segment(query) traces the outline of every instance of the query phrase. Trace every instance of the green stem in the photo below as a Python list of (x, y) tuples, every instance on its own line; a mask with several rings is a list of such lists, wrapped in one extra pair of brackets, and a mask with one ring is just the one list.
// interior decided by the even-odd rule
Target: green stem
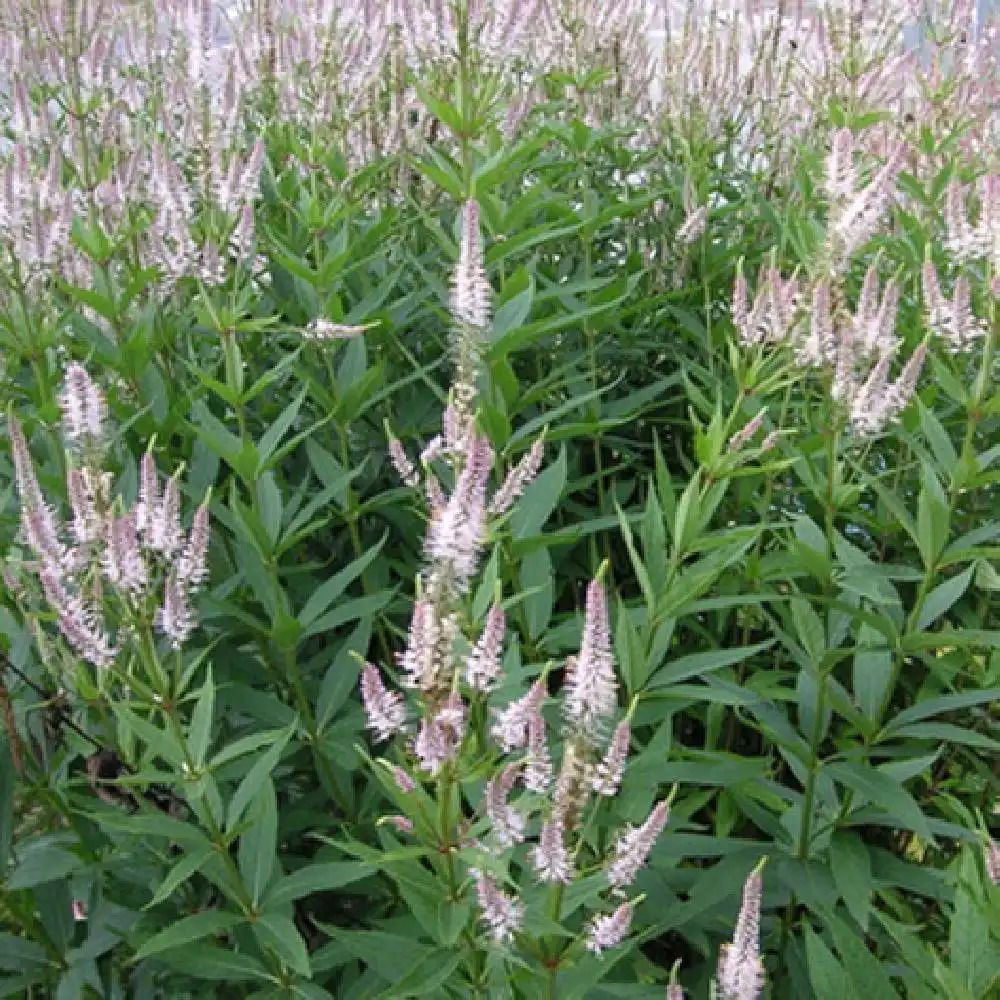
[(810, 762), (803, 796), (801, 825), (796, 855), (800, 860), (808, 859), (811, 832), (813, 807), (817, 780), (820, 769), (819, 746), (822, 738), (823, 718), (825, 712), (828, 676), (825, 670), (819, 673), (819, 691), (816, 698), (815, 711), (810, 737)]

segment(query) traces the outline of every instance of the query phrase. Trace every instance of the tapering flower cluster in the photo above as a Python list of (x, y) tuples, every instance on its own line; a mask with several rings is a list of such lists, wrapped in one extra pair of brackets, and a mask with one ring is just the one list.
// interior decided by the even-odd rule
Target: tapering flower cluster
[(504, 942), (511, 939), (522, 923), (524, 912), (523, 904), (517, 899), (501, 890), (493, 878), (487, 874), (478, 870), (472, 872), (475, 882), (477, 900), (484, 921), (487, 925), (494, 940)]
[(969, 205), (971, 190), (962, 186), (958, 181), (951, 181), (946, 192), (944, 215), (947, 234), (943, 247), (956, 264), (965, 264), (978, 259), (989, 260), (994, 274), (1000, 274), (1000, 174), (988, 174), (981, 177), (978, 185), (979, 211), (977, 223), (972, 224), (969, 219)]
[[(375, 732), (377, 740), (384, 741), (402, 729), (405, 721), (405, 710), (401, 696), (397, 693), (389, 691), (385, 686), (377, 667), (371, 664), (365, 664), (361, 676), (361, 694), (368, 721), (368, 726)], [(410, 790), (413, 786), (410, 781), (410, 787), (403, 790)]]
[(502, 642), (506, 628), (506, 616), (501, 605), (494, 603), (488, 611), (485, 626), (481, 635), (466, 661), (465, 670), (466, 681), (473, 690), (486, 692), (495, 686), (500, 677), (501, 667)]
[(697, 242), (705, 232), (708, 215), (708, 207), (703, 205), (689, 212), (685, 217), (677, 233), (676, 238), (679, 244), (685, 245)]
[(721, 949), (715, 984), (722, 1000), (757, 1000), (763, 990), (765, 975), (759, 944), (761, 910), (763, 895), (762, 862), (751, 873), (744, 886), (741, 904), (732, 941)]
[(492, 290), (486, 277), (479, 219), (479, 205), (474, 199), (463, 203), (461, 214), (461, 231), (458, 262), (454, 273), (451, 300), (451, 313), (457, 325), (482, 332), (489, 324)]
[[(101, 468), (106, 403), (100, 390), (80, 364), (69, 364), (61, 397), (64, 441), (81, 446), (83, 466), (69, 465), (65, 484), (71, 520), (65, 528), (40, 490), (24, 431), (16, 419), (10, 419), (10, 434), (22, 511), (22, 532), (37, 561), (36, 569), (45, 596), (71, 649), (96, 667), (107, 667), (115, 658), (119, 649), (110, 637), (101, 592), (92, 571), (96, 568), (126, 609), (138, 610), (153, 603), (157, 626), (179, 649), (195, 625), (189, 597), (206, 581), (209, 520), (207, 501), (197, 509), (189, 534), (181, 528), (179, 482), (172, 477), (161, 497), (155, 462), (150, 452), (143, 457), (140, 468), (140, 496), (131, 510), (110, 496), (110, 475)], [(128, 610), (118, 628), (119, 643), (131, 628)]]
[[(856, 140), (848, 128), (836, 132), (826, 164), (825, 188), (829, 204), (828, 237), (822, 260), (823, 273), (811, 284), (808, 309), (801, 310), (797, 281), (783, 281), (774, 268), (769, 269), (750, 309), (747, 305), (749, 292), (741, 269), (736, 275), (731, 316), (743, 345), (788, 342), (798, 364), (830, 371), (830, 394), (833, 401), (840, 404), (853, 432), (860, 436), (876, 435), (899, 416), (915, 392), (927, 349), (918, 346), (894, 381), (889, 376), (902, 343), (895, 331), (901, 289), (890, 279), (881, 291), (876, 263), (869, 265), (853, 313), (848, 307), (843, 285), (852, 254), (871, 237), (894, 196), (896, 179), (903, 162), (903, 147), (894, 147), (867, 187), (859, 187)], [(946, 330), (953, 341), (972, 334), (973, 324), (960, 286), (957, 292), (957, 306), (943, 299), (935, 279), (929, 297), (932, 329)], [(730, 450), (747, 442), (758, 429), (753, 421), (730, 440)], [(767, 447), (775, 441), (769, 436)]]
[(17, 143), (0, 171), (0, 245), (6, 245), (12, 266), (16, 269), (24, 289), (33, 292), (50, 273), (63, 270), (67, 259), (70, 232), (75, 208), (73, 195), (62, 184), (63, 161), (59, 152), (53, 149), (46, 164), (37, 167), (25, 144)]
[(927, 327), (933, 335), (943, 340), (948, 350), (953, 353), (963, 353), (968, 351), (986, 336), (986, 325), (976, 317), (971, 308), (971, 288), (968, 280), (963, 274), (956, 279), (951, 299), (947, 298), (942, 291), (936, 269), (932, 261), (928, 260), (924, 263), (922, 275)]
[(81, 364), (73, 362), (66, 367), (64, 388), (60, 396), (60, 402), (63, 413), (62, 431), (67, 443), (83, 445), (99, 446), (103, 438), (103, 423), (105, 416), (105, 403), (102, 395)]
[(592, 785), (595, 792), (608, 798), (618, 793), (627, 762), (630, 739), (630, 725), (628, 719), (622, 720), (616, 728), (604, 757), (596, 767), (593, 776)]
[(735, 282), (731, 310), (732, 319), (742, 344), (747, 347), (779, 343), (786, 340), (793, 334), (798, 322), (800, 309), (799, 284), (795, 278), (783, 279), (777, 269), (772, 267), (767, 270), (766, 275), (754, 298), (752, 306), (748, 306), (748, 291), (745, 279), (740, 269)]
[[(629, 720), (621, 720), (606, 743), (601, 736), (616, 707), (617, 691), (604, 586), (597, 580), (588, 584), (580, 653), (569, 661), (561, 693), (565, 729), (557, 775), (553, 781), (553, 761), (544, 714), (548, 695), (546, 678), (537, 679), (526, 692), (503, 706), (493, 707), (490, 731), (501, 757), (486, 783), (479, 812), (486, 824), (482, 836), (470, 846), (484, 856), (472, 871), (483, 921), (496, 941), (510, 941), (523, 916), (523, 905), (516, 895), (499, 889), (495, 876), (504, 853), (524, 843), (536, 878), (545, 884), (570, 885), (577, 879), (582, 819), (589, 804), (619, 792), (631, 743)], [(433, 602), (425, 596), (417, 600), (407, 649), (399, 661), (409, 685), (420, 691), (423, 704), (415, 735), (406, 740), (411, 768), (390, 765), (401, 792), (413, 791), (417, 774), (435, 778), (447, 768), (460, 768), (471, 713), (461, 693), (463, 682), (481, 697), (501, 682), (500, 659), (505, 619), (499, 604), (491, 606), (483, 632), (468, 654), (462, 675), (441, 665), (441, 648), (429, 637), (437, 623)], [(636, 902), (620, 898), (645, 864), (669, 816), (669, 802), (661, 800), (638, 828), (628, 827), (619, 834), (611, 854), (603, 859), (613, 912), (595, 914), (586, 929), (586, 946), (597, 955), (619, 945), (627, 933)], [(378, 670), (368, 663), (362, 671), (361, 690), (369, 726), (380, 741), (405, 730), (405, 709), (401, 696), (387, 689)]]
[(926, 358), (926, 344), (920, 344), (914, 351), (895, 380), (890, 381), (888, 376), (892, 360), (892, 354), (883, 355), (872, 369), (868, 377), (857, 389), (851, 398), (849, 416), (851, 426), (860, 436), (870, 436), (880, 432), (900, 415), (913, 396)]
[(620, 904), (612, 913), (595, 917), (589, 926), (587, 940), (587, 949), (598, 956), (605, 950), (616, 947), (627, 937), (633, 914), (634, 904), (627, 902)]
[(587, 589), (583, 636), (579, 655), (567, 664), (563, 709), (566, 720), (574, 734), (590, 738), (598, 737), (616, 706), (617, 690), (605, 591), (599, 580), (592, 580)]
[(493, 449), (486, 438), (475, 434), (469, 434), (463, 463), (453, 490), (445, 503), (432, 510), (425, 548), (435, 576), (446, 576), (459, 594), (466, 590), (477, 568), (486, 533), (488, 508), (487, 490), (494, 459)]
[(730, 452), (739, 452), (753, 439), (762, 426), (766, 415), (766, 408), (760, 411), (728, 439), (727, 447)]
[(608, 884), (618, 891), (631, 884), (646, 863), (654, 845), (669, 819), (669, 804), (665, 801), (661, 801), (656, 804), (648, 817), (639, 827), (629, 828), (620, 835), (615, 845), (614, 856), (607, 870)]
[(835, 136), (827, 167), (827, 191), (835, 196), (830, 201), (830, 216), (828, 222), (828, 249), (831, 263), (836, 273), (842, 274), (856, 251), (871, 238), (895, 197), (895, 183), (904, 163), (906, 147), (899, 143), (891, 149), (883, 165), (876, 171), (869, 184), (859, 190), (853, 162), (855, 139), (849, 129), (843, 129)]
[(508, 798), (522, 772), (521, 764), (516, 761), (507, 765), (499, 774), (487, 782), (484, 799), (486, 813), (492, 824), (492, 833), (498, 848), (505, 849), (523, 841), (525, 834), (525, 816), (508, 802)]
[(993, 839), (989, 838), (986, 845), (985, 854), (985, 859), (987, 875), (993, 885), (1000, 887), (1000, 843)]

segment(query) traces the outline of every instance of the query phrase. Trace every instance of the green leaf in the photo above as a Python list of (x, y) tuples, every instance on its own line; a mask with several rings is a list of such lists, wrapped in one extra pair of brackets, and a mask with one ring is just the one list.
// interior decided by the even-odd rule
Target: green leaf
[(862, 624), (858, 634), (858, 647), (853, 660), (853, 690), (861, 710), (866, 717), (876, 722), (881, 718), (883, 707), (886, 704), (893, 675), (892, 653), (884, 644), (884, 638), (867, 624)]
[(496, 309), (489, 334), (491, 339), (497, 338), (522, 325), (530, 313), (535, 292), (534, 279), (522, 268), (507, 279), (504, 293), (508, 293), (512, 286), (521, 289), (509, 296)]
[(567, 472), (567, 458), (565, 444), (560, 450), (557, 460), (545, 469), (527, 489), (520, 499), (511, 516), (511, 525), (515, 539), (522, 539), (538, 534), (554, 510), (565, 488)]
[(215, 688), (211, 667), (206, 670), (206, 677), (193, 713), (188, 732), (188, 746), (191, 757), (197, 768), (201, 769), (205, 762), (213, 733), (213, 723)]
[(263, 909), (275, 909), (293, 901), (316, 892), (330, 891), (363, 879), (373, 873), (375, 869), (368, 864), (353, 861), (319, 863), (307, 866), (282, 878), (272, 886), (264, 898)]
[(411, 969), (389, 989), (379, 995), (379, 1000), (399, 1000), (403, 998), (420, 996), (435, 990), (444, 985), (463, 959), (462, 951), (439, 949), (426, 955)]
[[(989, 925), (977, 903), (963, 884), (956, 891), (949, 936), (949, 949), (952, 969), (975, 997), (981, 995), (983, 989), (998, 972), (996, 947), (991, 940)], [(974, 870), (968, 873), (975, 876)]]
[(251, 893), (254, 904), (258, 904), (271, 878), (277, 864), (277, 836), (278, 820), (277, 803), (273, 781), (266, 777), (254, 799), (248, 815), (250, 824), (239, 839), (238, 865), (245, 884)]
[(857, 993), (862, 1000), (899, 1000), (898, 995), (880, 959), (871, 953), (863, 940), (839, 919), (828, 913), (826, 922), (832, 933), (845, 968)]
[(227, 816), (226, 828), (230, 833), (240, 821), (246, 808), (269, 777), (277, 764), (285, 747), (298, 725), (297, 720), (278, 736), (276, 741), (254, 764), (239, 785), (229, 805)]
[(523, 601), (528, 637), (536, 641), (548, 627), (551, 619), (554, 597), (554, 586), (552, 562), (548, 549), (544, 547), (538, 547), (526, 555), (521, 562), (519, 577), (520, 586), (527, 592)]
[(940, 584), (931, 591), (921, 609), (917, 625), (917, 629), (926, 629), (945, 613), (963, 596), (969, 585), (975, 570), (975, 566), (969, 566), (966, 570), (954, 577)]
[(926, 818), (913, 798), (898, 782), (876, 769), (863, 764), (848, 762), (836, 762), (825, 765), (824, 772), (830, 778), (858, 793), (874, 806), (883, 810), (903, 828), (911, 830), (927, 841), (934, 839)]
[(261, 944), (272, 949), (282, 961), (296, 973), (306, 978), (311, 977), (309, 957), (303, 940), (290, 917), (274, 912), (262, 913), (252, 925), (253, 932)]
[(361, 667), (359, 659), (364, 657), (369, 649), (372, 631), (371, 619), (363, 618), (340, 647), (325, 674), (315, 706), (315, 715), (317, 732), (322, 731), (334, 715), (347, 701), (352, 691), (356, 689)]
[(807, 965), (816, 1000), (861, 1000), (851, 985), (849, 977), (841, 964), (813, 930), (806, 924), (804, 931)]
[(858, 834), (852, 831), (840, 831), (833, 835), (830, 845), (830, 866), (835, 884), (850, 913), (864, 932), (867, 928), (871, 907), (870, 899), (873, 885), (873, 880), (868, 849)]
[(119, 719), (120, 724), (128, 731), (137, 736), (156, 754), (168, 763), (179, 769), (185, 761), (184, 751), (174, 734), (159, 728), (149, 721), (137, 715), (121, 702), (113, 701), (111, 707)]
[(350, 930), (332, 926), (323, 926), (324, 930), (351, 956), (364, 963), (375, 975), (392, 982), (400, 979), (425, 957), (428, 944), (408, 928), (405, 936), (378, 931), (360, 930)]
[(308, 388), (304, 387), (299, 394), (282, 412), (273, 422), (257, 444), (257, 450), (260, 466), (266, 464), (269, 459), (297, 418), (300, 409), (308, 393)]
[(266, 969), (252, 956), (209, 945), (196, 943), (186, 945), (181, 948), (164, 951), (158, 955), (158, 960), (183, 973), (197, 979), (231, 982), (270, 978)]
[(44, 949), (33, 941), (7, 933), (0, 932), (0, 969), (8, 971), (22, 971), (31, 966), (48, 964), (48, 957)]
[(748, 646), (741, 646), (698, 653), (688, 654), (670, 662), (655, 673), (647, 686), (647, 690), (653, 690), (675, 684), (693, 677), (700, 676), (742, 661), (759, 653), (773, 645), (774, 639)]
[(185, 917), (152, 936), (137, 950), (131, 961), (136, 962), (172, 948), (180, 947), (229, 930), (242, 922), (243, 918), (237, 914), (218, 910), (210, 910)]
[(183, 858), (172, 868), (149, 901), (144, 905), (143, 909), (150, 909), (170, 897), (177, 888), (186, 882), (205, 864), (212, 858), (218, 856), (213, 846), (207, 846), (188, 854)]
[(280, 737), (282, 730), (270, 730), (266, 731), (256, 732), (240, 738), (219, 750), (211, 760), (209, 766), (211, 770), (217, 770), (225, 764), (256, 750), (265, 744), (272, 743)]
[(300, 637), (300, 641), (315, 635), (335, 629), (347, 622), (358, 620), (374, 615), (387, 605), (393, 598), (395, 591), (381, 591), (370, 595), (345, 602), (313, 621)]
[(297, 616), (298, 620), (303, 627), (307, 628), (335, 602), (352, 582), (357, 579), (380, 553), (389, 533), (385, 533), (377, 544), (369, 547), (364, 554), (350, 563), (332, 577), (321, 584), (314, 590)]
[(272, 549), (277, 542), (280, 534), (283, 515), (283, 507), (281, 493), (272, 470), (266, 470), (259, 473), (256, 484), (257, 513), (261, 524)]
[(193, 407), (193, 412), (198, 424), (192, 427), (194, 438), (205, 442), (211, 450), (222, 457), (231, 465), (243, 449), (243, 444), (240, 439), (226, 428), (208, 408), (205, 403), (200, 401)]
[(1000, 688), (991, 688), (955, 693), (925, 700), (900, 712), (886, 724), (885, 732), (890, 733), (905, 725), (929, 719), (942, 714), (968, 708), (1000, 699)]
[(995, 752), (1000, 751), (1000, 742), (982, 733), (956, 725), (940, 722), (930, 722), (926, 723), (917, 723), (894, 729), (892, 735), (898, 738), (926, 739), (941, 743), (953, 743)]
[(934, 567), (947, 542), (949, 533), (950, 509), (942, 488), (936, 476), (928, 466), (923, 465), (923, 483), (918, 499), (917, 538), (920, 551), (925, 567), (929, 570)]
[(620, 505), (616, 501), (615, 505), (619, 520), (621, 533), (627, 549), (632, 567), (644, 596), (649, 616), (654, 616), (656, 601), (648, 572), (636, 548), (631, 528)]
[(822, 621), (807, 599), (798, 596), (789, 603), (795, 628), (799, 641), (813, 665), (817, 665), (821, 661), (826, 650), (826, 631)]
[(4, 890), (11, 891), (33, 888), (54, 882), (61, 882), (84, 865), (82, 860), (48, 837), (29, 842), (21, 851), (20, 860), (3, 884)]
[(191, 824), (164, 815), (158, 811), (143, 814), (129, 815), (110, 809), (105, 809), (95, 814), (95, 819), (103, 829), (115, 830), (141, 837), (161, 837), (176, 841), (180, 844), (191, 845), (191, 849), (198, 849), (210, 843), (202, 832)]

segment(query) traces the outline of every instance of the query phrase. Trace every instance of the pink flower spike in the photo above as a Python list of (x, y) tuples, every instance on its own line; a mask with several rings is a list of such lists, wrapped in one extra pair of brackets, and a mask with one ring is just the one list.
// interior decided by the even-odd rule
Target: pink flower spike
[(562, 815), (556, 810), (542, 826), (538, 843), (532, 853), (533, 863), (540, 881), (548, 883), (557, 883), (570, 884), (572, 880), (572, 870), (568, 853), (565, 844), (565, 823)]
[(616, 728), (604, 758), (597, 766), (592, 783), (595, 792), (608, 797), (615, 795), (619, 789), (627, 761), (630, 738), (630, 728), (628, 720), (623, 720)]
[(159, 631), (170, 639), (174, 649), (180, 649), (194, 628), (194, 616), (189, 603), (187, 591), (179, 581), (176, 572), (171, 572), (165, 585), (162, 604), (156, 613), (156, 625)]
[(409, 628), (407, 645), (405, 651), (399, 655), (399, 666), (403, 674), (402, 684), (428, 693), (433, 689), (438, 678), (439, 660), (438, 649), (441, 635), (441, 631), (434, 605), (426, 599), (418, 599), (414, 604)]
[(367, 717), (367, 727), (375, 731), (377, 741), (383, 741), (389, 738), (396, 732), (402, 729), (405, 719), (405, 710), (401, 696), (397, 693), (389, 691), (385, 686), (378, 670), (373, 664), (366, 663), (361, 673), (361, 694)]
[(484, 329), (489, 325), (491, 289), (485, 273), (482, 241), (479, 226), (479, 204), (474, 200), (469, 200), (462, 206), (459, 258), (454, 276), (451, 303), (452, 316), (459, 325), (480, 329)]
[(405, 770), (397, 765), (392, 768), (394, 780), (397, 787), (403, 794), (408, 794), (416, 789), (416, 783)]
[(544, 702), (547, 694), (543, 682), (539, 680), (534, 683), (527, 694), (511, 703), (504, 709), (496, 713), (496, 719), (491, 729), (491, 733), (506, 753), (523, 748), (527, 745), (529, 721), (532, 716), (536, 715)]
[(509, 473), (504, 482), (491, 501), (488, 512), (495, 516), (500, 516), (507, 512), (537, 476), (544, 456), (544, 443), (540, 437), (533, 444), (530, 450)]
[(552, 781), (553, 769), (547, 743), (545, 720), (539, 711), (529, 716), (527, 724), (527, 761), (524, 779), (525, 786), (528, 790), (540, 793), (546, 791)]
[(734, 326), (739, 334), (741, 343), (748, 344), (748, 338), (747, 333), (749, 324), (748, 309), (748, 292), (747, 283), (741, 268), (737, 273), (734, 285), (731, 306), (731, 314)]
[(74, 361), (67, 368), (60, 403), (63, 413), (63, 433), (67, 440), (75, 443), (96, 445), (101, 442), (103, 434), (103, 422), (106, 408), (104, 398), (83, 367)]
[(721, 948), (717, 976), (719, 991), (726, 1000), (757, 1000), (764, 986), (765, 972), (759, 949), (760, 922), (763, 893), (762, 870), (763, 860), (748, 877), (744, 886), (741, 905), (737, 919), (732, 942)]
[(412, 488), (420, 486), (420, 479), (413, 464), (409, 459), (401, 443), (397, 438), (390, 436), (388, 446), (388, 452), (393, 465), (402, 482)]
[(509, 805), (508, 798), (520, 774), (521, 766), (518, 762), (507, 765), (501, 773), (487, 782), (484, 796), (486, 813), (492, 823), (494, 837), (499, 848), (505, 849), (523, 841), (525, 832), (525, 820), (523, 814)]
[(839, 130), (834, 137), (826, 167), (826, 192), (831, 201), (843, 203), (855, 193), (857, 181), (853, 160), (855, 144), (853, 133), (846, 127)]
[(135, 508), (137, 527), (143, 540), (147, 546), (151, 547), (152, 527), (157, 515), (160, 505), (158, 474), (154, 457), (151, 451), (146, 451), (140, 462), (139, 490), (138, 501)]
[(487, 925), (494, 940), (501, 942), (508, 941), (519, 928), (523, 919), (524, 911), (523, 904), (514, 897), (503, 892), (490, 876), (480, 871), (474, 871), (477, 901), (482, 913), (482, 918)]
[(428, 557), (452, 577), (459, 590), (464, 591), (475, 573), (486, 532), (486, 491), (489, 474), (493, 464), (494, 453), (487, 439), (473, 435), (466, 441), (465, 462), (452, 494), (431, 521), (425, 546)]
[(159, 508), (153, 513), (149, 529), (149, 547), (169, 560), (179, 549), (182, 543), (183, 535), (180, 520), (180, 494), (178, 476), (174, 475), (167, 483)]
[(616, 910), (611, 913), (595, 917), (590, 924), (588, 930), (587, 949), (595, 955), (600, 956), (604, 950), (616, 947), (621, 943), (628, 934), (633, 912), (634, 904), (630, 902), (624, 902), (618, 906)]
[(177, 563), (177, 574), (182, 584), (192, 590), (200, 586), (208, 577), (207, 554), (209, 540), (209, 512), (208, 503), (204, 502), (197, 508), (186, 544)]
[(413, 743), (413, 753), (418, 758), (420, 769), (434, 777), (448, 761), (452, 759), (454, 748), (448, 734), (435, 718), (425, 719), (421, 721), (416, 738)]
[(767, 411), (766, 408), (760, 411), (743, 427), (732, 435), (729, 440), (727, 447), (729, 452), (739, 452), (750, 441), (761, 427)]
[(500, 676), (502, 647), (506, 623), (506, 616), (501, 606), (495, 603), (489, 610), (483, 631), (468, 658), (466, 665), (466, 680), (474, 690), (486, 692), (495, 686)]
[(633, 883), (638, 873), (645, 865), (658, 837), (666, 825), (669, 817), (669, 805), (667, 801), (660, 801), (654, 807), (646, 821), (639, 828), (628, 828), (619, 836), (615, 849), (615, 855), (607, 871), (608, 882), (613, 888), (620, 889)]
[(567, 671), (564, 711), (571, 727), (592, 739), (597, 735), (606, 719), (615, 709), (617, 702), (617, 690), (606, 599), (603, 585), (597, 580), (591, 580), (587, 590), (584, 628), (579, 656), (572, 664), (572, 669)]
[(405, 834), (412, 834), (414, 831), (414, 825), (410, 819), (401, 815), (392, 815), (385, 818), (398, 832)]
[(987, 874), (991, 882), (995, 886), (1000, 886), (1000, 843), (990, 837), (986, 846), (985, 857)]

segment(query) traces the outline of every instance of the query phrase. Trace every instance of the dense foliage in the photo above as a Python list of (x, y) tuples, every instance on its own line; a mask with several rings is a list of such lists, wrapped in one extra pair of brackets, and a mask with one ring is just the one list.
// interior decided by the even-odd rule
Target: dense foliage
[(0, 550), (0, 996), (39, 998), (626, 998), (990, 1000), (1000, 995), (1000, 665), (997, 340), (1000, 329), (999, 25), (974, 22), (973, 4), (823, 3), (807, 15), (723, 13), (692, 3), (662, 29), (641, 3), (574, 0), (331, 0), (218, 10), (208, 1), (10, 0), (2, 5), (4, 162), (0, 198)]

